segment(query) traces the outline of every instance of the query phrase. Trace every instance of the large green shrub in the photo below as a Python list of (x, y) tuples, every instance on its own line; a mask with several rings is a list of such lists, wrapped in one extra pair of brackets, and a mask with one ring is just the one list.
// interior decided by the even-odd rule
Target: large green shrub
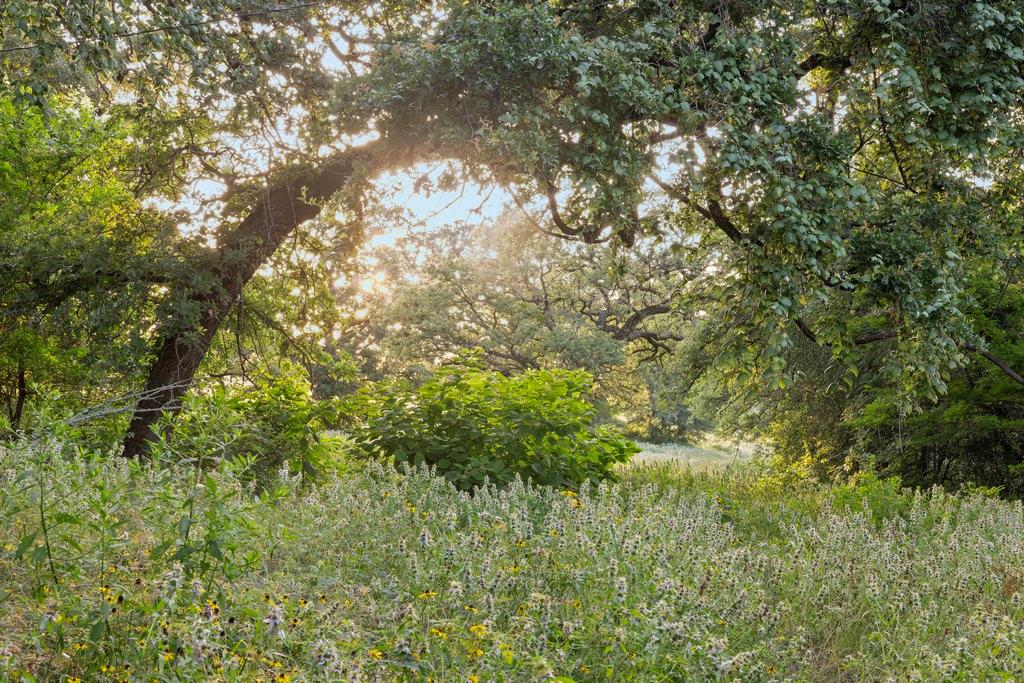
[(334, 468), (338, 440), (324, 436), (328, 423), (333, 421), (334, 407), (332, 403), (314, 400), (309, 383), (298, 368), (287, 365), (254, 378), (253, 384), (242, 387), (217, 387), (205, 392), (197, 392), (188, 397), (180, 415), (167, 424), (157, 446), (157, 453), (174, 460), (193, 460), (200, 464), (222, 460), (248, 460), (248, 475), (265, 484), (286, 467), (293, 473), (315, 474), (324, 467)]
[(502, 485), (519, 476), (537, 483), (571, 487), (590, 479), (598, 480), (610, 477), (613, 464), (627, 461), (638, 449), (611, 426), (593, 426), (594, 408), (584, 399), (591, 388), (592, 377), (584, 371), (537, 370), (510, 377), (465, 362), (442, 368), (420, 386), (387, 381), (364, 388), (345, 402), (344, 411), (355, 447), (366, 456), (391, 457), (397, 462), (431, 466), (461, 489), (470, 490), (489, 481)]

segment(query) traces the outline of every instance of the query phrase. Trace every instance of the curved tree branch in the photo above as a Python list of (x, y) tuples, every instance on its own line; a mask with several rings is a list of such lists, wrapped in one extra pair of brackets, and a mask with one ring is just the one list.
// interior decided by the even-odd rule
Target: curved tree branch
[(796, 65), (798, 77), (802, 77), (808, 73), (818, 68), (823, 68), (833, 71), (844, 71), (852, 66), (852, 62), (849, 56), (845, 55), (827, 55), (820, 53), (814, 53)]
[[(198, 328), (183, 329), (172, 321), (159, 331), (155, 344), (156, 355), (125, 438), (123, 454), (127, 457), (138, 457), (146, 454), (154, 437), (152, 429), (163, 410), (177, 410), (181, 398), (188, 389), (220, 326), (237, 304), (243, 289), (259, 268), (301, 224), (319, 214), (325, 202), (363, 171), (380, 170), (395, 163), (393, 147), (383, 139), (339, 153), (318, 168), (287, 176), (268, 189), (246, 217), (222, 239), (216, 252), (203, 261), (201, 268), (203, 277), (195, 280), (215, 283), (214, 288), (189, 291), (179, 294), (201, 310)], [(415, 155), (414, 150), (408, 148), (402, 156), (406, 159)]]

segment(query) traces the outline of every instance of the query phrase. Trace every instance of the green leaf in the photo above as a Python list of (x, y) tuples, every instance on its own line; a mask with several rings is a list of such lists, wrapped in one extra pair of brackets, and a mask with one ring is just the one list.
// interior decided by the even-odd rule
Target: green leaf
[(23, 537), (22, 537), (13, 556), (17, 559), (21, 559), (26, 551), (33, 545), (39, 532), (33, 532)]

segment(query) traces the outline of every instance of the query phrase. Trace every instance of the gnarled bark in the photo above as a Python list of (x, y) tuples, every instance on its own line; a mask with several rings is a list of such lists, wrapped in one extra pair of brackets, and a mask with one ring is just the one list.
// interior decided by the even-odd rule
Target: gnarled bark
[(385, 140), (346, 150), (318, 168), (281, 181), (267, 190), (261, 201), (221, 242), (214, 257), (201, 266), (217, 286), (208, 291), (194, 293), (191, 298), (203, 307), (198, 330), (168, 331), (159, 336), (156, 345), (157, 355), (150, 369), (145, 387), (138, 401), (124, 441), (123, 454), (127, 457), (144, 457), (155, 437), (153, 427), (163, 412), (177, 409), (181, 398), (188, 390), (202, 361), (209, 350), (217, 330), (236, 305), (245, 286), (256, 272), (300, 224), (318, 215), (324, 202), (345, 186), (360, 172), (372, 173), (396, 162)]

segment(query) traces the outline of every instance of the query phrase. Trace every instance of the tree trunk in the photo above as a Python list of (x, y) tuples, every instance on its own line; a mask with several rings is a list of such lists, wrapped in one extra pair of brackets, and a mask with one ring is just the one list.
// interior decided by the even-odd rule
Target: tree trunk
[(19, 361), (17, 379), (17, 393), (14, 408), (10, 418), (12, 431), (16, 433), (20, 426), (28, 394), (28, 390), (26, 376), (26, 370), (22, 361)]
[(183, 395), (187, 392), (202, 361), (209, 350), (217, 330), (236, 305), (245, 286), (256, 272), (300, 224), (315, 217), (320, 211), (323, 203), (349, 182), (357, 172), (380, 171), (388, 162), (385, 141), (376, 141), (341, 153), (322, 166), (297, 177), (288, 178), (268, 189), (262, 200), (242, 222), (222, 239), (214, 258), (200, 266), (216, 284), (212, 290), (193, 293), (190, 298), (203, 306), (199, 326), (196, 330), (174, 330), (159, 335), (156, 343), (157, 355), (150, 369), (145, 387), (137, 403), (124, 442), (123, 456), (135, 458), (146, 455), (155, 437), (153, 427), (163, 412), (177, 410)]
[(28, 395), (26, 371), (23, 360), (19, 359), (17, 368), (13, 393), (6, 396), (6, 410), (9, 422), (9, 427), (5, 433), (0, 433), (0, 441), (13, 441), (17, 439), (19, 429)]

